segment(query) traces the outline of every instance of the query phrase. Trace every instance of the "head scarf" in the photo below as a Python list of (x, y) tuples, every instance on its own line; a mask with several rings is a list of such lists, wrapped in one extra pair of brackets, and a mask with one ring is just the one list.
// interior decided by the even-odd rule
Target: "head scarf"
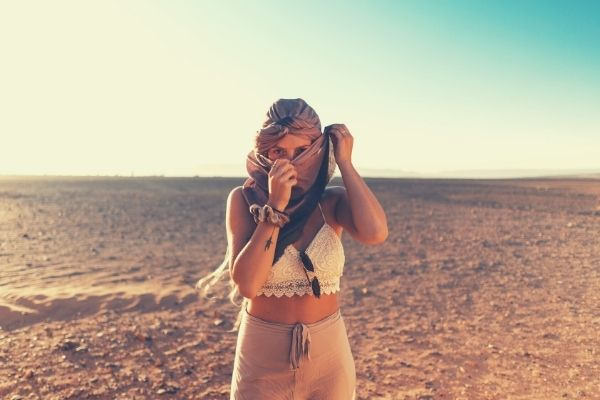
[(279, 259), (286, 247), (297, 240), (301, 235), (308, 218), (312, 213), (323, 193), (335, 170), (336, 165), (331, 142), (329, 135), (321, 132), (321, 126), (318, 114), (302, 99), (278, 99), (269, 109), (261, 129), (257, 131), (254, 148), (248, 155), (246, 161), (246, 167), (249, 176), (243, 184), (243, 195), (248, 205), (257, 204), (261, 207), (266, 204), (269, 198), (268, 185), (268, 174), (274, 162), (264, 155), (269, 148), (288, 133), (306, 137), (312, 140), (312, 144), (296, 158), (291, 161), (298, 173), (297, 184), (291, 190), (290, 200), (284, 211), (290, 216), (290, 220), (280, 231), (275, 249), (274, 264)]

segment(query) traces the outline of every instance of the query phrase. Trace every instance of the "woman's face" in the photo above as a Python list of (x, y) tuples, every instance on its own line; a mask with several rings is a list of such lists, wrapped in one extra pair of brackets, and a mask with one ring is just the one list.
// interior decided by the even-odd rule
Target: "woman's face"
[(285, 158), (291, 161), (300, 155), (304, 151), (309, 148), (312, 143), (310, 139), (294, 135), (295, 134), (287, 134), (279, 140), (274, 146), (268, 149), (267, 156), (270, 160), (274, 161), (280, 158)]

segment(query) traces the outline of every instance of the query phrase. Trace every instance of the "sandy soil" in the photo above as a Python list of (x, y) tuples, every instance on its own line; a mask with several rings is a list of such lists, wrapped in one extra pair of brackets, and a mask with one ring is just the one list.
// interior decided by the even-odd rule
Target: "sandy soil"
[[(342, 309), (355, 359), (359, 399), (600, 399), (600, 180), (428, 180), (366, 179), (387, 210), (390, 234), (386, 244), (366, 247), (343, 235), (347, 263), (342, 283)], [(238, 310), (225, 299), (213, 302), (199, 300), (193, 287), (197, 279), (220, 264), (226, 247), (224, 226), (225, 200), (230, 189), (243, 181), (239, 179), (167, 178), (4, 178), (0, 178), (0, 399), (228, 399), (236, 335), (229, 331)]]

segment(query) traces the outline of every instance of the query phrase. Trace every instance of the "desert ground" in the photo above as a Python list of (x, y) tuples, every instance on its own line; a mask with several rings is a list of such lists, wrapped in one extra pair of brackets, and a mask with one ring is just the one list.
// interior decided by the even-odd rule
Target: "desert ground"
[[(390, 233), (386, 242), (376, 246), (357, 243), (346, 233), (342, 237), (346, 255), (340, 305), (357, 367), (357, 399), (600, 399), (600, 179), (435, 180), (434, 179), (365, 179), (386, 209)], [(228, 399), (236, 336), (230, 329), (239, 310), (226, 298), (227, 281), (223, 281), (223, 297), (210, 301), (200, 298), (194, 288), (196, 281), (219, 265), (226, 249), (225, 200), (230, 190), (243, 182), (243, 178), (1, 177), (0, 186), (0, 399)], [(343, 184), (338, 176), (330, 185)]]

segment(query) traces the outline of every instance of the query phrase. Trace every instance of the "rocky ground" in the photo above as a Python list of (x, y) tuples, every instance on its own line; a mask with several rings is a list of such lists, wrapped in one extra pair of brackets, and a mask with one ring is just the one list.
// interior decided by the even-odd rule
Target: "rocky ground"
[[(346, 257), (341, 296), (342, 308), (357, 369), (358, 399), (600, 399), (600, 180), (438, 180), (366, 179), (387, 211), (390, 234), (384, 245), (364, 246), (343, 235)], [(230, 330), (238, 310), (225, 298), (213, 302), (199, 299), (193, 288), (196, 280), (220, 264), (226, 248), (224, 225), (225, 201), (229, 189), (242, 183), (242, 179), (174, 178), (0, 178), (0, 399), (228, 399), (236, 336)], [(331, 184), (342, 184), (338, 177)]]

